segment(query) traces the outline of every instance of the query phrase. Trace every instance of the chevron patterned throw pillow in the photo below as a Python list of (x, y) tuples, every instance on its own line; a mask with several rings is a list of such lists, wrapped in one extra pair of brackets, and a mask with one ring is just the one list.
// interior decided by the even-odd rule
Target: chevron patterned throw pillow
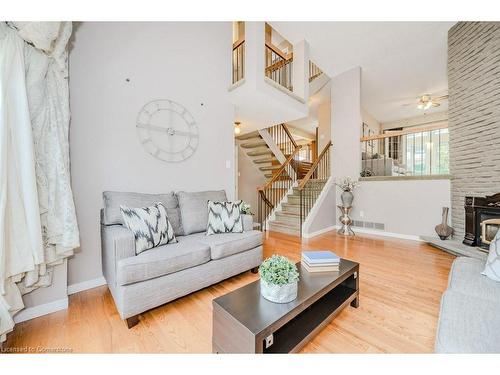
[(138, 208), (131, 208), (124, 206), (120, 206), (121, 213), (126, 227), (133, 232), (135, 239), (136, 255), (146, 250), (166, 244), (177, 242), (172, 226), (168, 219), (166, 210), (162, 203), (159, 202), (150, 207)]
[(223, 233), (239, 233), (243, 232), (243, 222), (241, 214), (241, 206), (243, 202), (241, 200), (234, 202), (220, 202), (208, 201), (208, 217), (207, 230), (206, 234), (209, 235)]

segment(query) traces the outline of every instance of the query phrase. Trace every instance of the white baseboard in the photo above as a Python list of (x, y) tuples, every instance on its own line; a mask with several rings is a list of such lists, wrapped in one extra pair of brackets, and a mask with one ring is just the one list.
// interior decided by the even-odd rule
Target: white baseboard
[(68, 285), (67, 290), (67, 294), (70, 295), (83, 291), (104, 285), (106, 285), (106, 281), (104, 277), (102, 276), (97, 278), (78, 283), (70, 285)]
[[(58, 311), (63, 310), (68, 308), (68, 297), (51, 302), (36, 306), (26, 308), (22, 310), (14, 316), (14, 321), (16, 324)], [(105, 278), (102, 276), (97, 278), (79, 283), (70, 285), (67, 288), (67, 294), (69, 295), (107, 284)]]
[(338, 227), (337, 225), (333, 225), (317, 231), (308, 233), (303, 233), (303, 238), (309, 238), (317, 236), (330, 231), (337, 229)]
[[(352, 227), (352, 230), (356, 233), (362, 233), (382, 236), (403, 239), (408, 240), (412, 240), (422, 242), (424, 241), (417, 235), (411, 235), (389, 232), (388, 232), (380, 230), (371, 229), (356, 227)], [(341, 226), (337, 226), (338, 229)]]
[(22, 310), (14, 316), (14, 321), (16, 324), (58, 311), (68, 309), (68, 297), (48, 303), (32, 307), (29, 307)]
[[(355, 233), (361, 233), (382, 236), (402, 239), (415, 241), (424, 242), (418, 235), (411, 235), (389, 232), (379, 230), (371, 229), (356, 227), (351, 227)], [(303, 238), (309, 238), (320, 235), (329, 231), (339, 229), (341, 225), (334, 225), (315, 232), (303, 234)]]

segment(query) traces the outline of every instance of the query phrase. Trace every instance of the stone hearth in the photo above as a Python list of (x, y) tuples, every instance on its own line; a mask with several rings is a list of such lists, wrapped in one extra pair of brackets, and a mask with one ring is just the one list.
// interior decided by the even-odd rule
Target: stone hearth
[(454, 255), (459, 256), (463, 256), (485, 260), (486, 260), (487, 256), (487, 252), (483, 249), (475, 246), (470, 246), (463, 244), (461, 240), (450, 239), (446, 240), (442, 240), (438, 237), (426, 236), (419, 236), (422, 240), (430, 245), (438, 248)]

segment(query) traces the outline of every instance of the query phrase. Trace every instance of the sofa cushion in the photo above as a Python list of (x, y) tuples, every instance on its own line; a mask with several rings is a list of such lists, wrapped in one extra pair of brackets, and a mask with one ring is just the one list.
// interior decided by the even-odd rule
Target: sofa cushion
[(179, 236), (184, 235), (178, 201), (176, 195), (172, 192), (164, 194), (149, 194), (129, 192), (125, 192), (103, 191), (104, 211), (103, 224), (107, 225), (120, 224), (124, 225), (124, 222), (120, 210), (120, 205), (131, 207), (147, 207), (159, 202), (163, 204), (167, 211), (167, 215), (174, 230), (174, 235)]
[(435, 350), (439, 353), (500, 353), (500, 316), (498, 312), (500, 309), (500, 301), (492, 301), (449, 290), (442, 295), (441, 308), (436, 340)]
[(125, 285), (154, 278), (172, 273), (205, 263), (210, 260), (210, 247), (207, 245), (195, 240), (190, 236), (177, 237), (177, 243), (160, 246), (144, 252), (139, 255), (120, 260), (117, 265), (117, 283), (120, 285)]
[(240, 233), (230, 233), (216, 234), (208, 236), (204, 234), (200, 234), (195, 237), (200, 242), (209, 246), (211, 254), (211, 259), (219, 259), (252, 249), (258, 246), (262, 245), (262, 232), (254, 230)]
[(180, 210), (182, 223), (185, 235), (202, 232), (206, 231), (208, 219), (208, 211), (207, 204), (209, 200), (216, 201), (227, 201), (225, 190), (220, 191), (187, 192), (178, 192), (177, 194)]
[(459, 257), (454, 261), (450, 271), (448, 288), (453, 291), (491, 300), (495, 299), (500, 301), (500, 284), (481, 274), (484, 269), (485, 263), (483, 260), (465, 257)]

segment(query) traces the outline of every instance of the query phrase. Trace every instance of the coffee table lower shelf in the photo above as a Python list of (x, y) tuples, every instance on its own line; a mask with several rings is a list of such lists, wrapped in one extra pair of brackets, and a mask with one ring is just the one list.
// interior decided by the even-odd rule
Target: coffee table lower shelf
[(258, 282), (252, 283), (225, 296), (215, 299), (213, 303), (213, 353), (290, 353), (297, 352), (302, 348), (349, 304), (357, 308), (359, 304), (359, 264), (344, 260), (340, 273), (317, 275), (309, 274), (300, 269), (302, 277), (299, 286), (299, 296), (297, 300), (289, 304), (276, 304), (263, 300), (261, 296)]
[(263, 353), (291, 353), (299, 351), (307, 342), (328, 324), (332, 320), (349, 304), (357, 297), (358, 293), (357, 291), (343, 285), (339, 285), (290, 321), (273, 333), (273, 344), (268, 348), (264, 348)]

